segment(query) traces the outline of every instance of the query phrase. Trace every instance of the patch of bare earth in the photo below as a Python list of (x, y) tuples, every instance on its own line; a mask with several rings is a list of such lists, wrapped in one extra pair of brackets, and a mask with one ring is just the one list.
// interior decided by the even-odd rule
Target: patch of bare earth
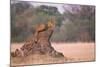
[[(52, 45), (55, 49), (56, 50), (63, 53), (66, 58), (73, 59), (71, 60), (72, 62), (85, 61), (94, 61), (95, 59), (95, 43), (81, 43), (77, 42), (79, 43), (53, 43), (53, 45)], [(70, 62), (70, 60), (68, 61)]]
[[(44, 64), (57, 63), (72, 62), (88, 61), (94, 61), (95, 59), (95, 43), (85, 43), (77, 42), (75, 43), (52, 43), (52, 45), (56, 51), (63, 53), (66, 59), (60, 58), (57, 57), (53, 58), (48, 55), (40, 55), (36, 54), (25, 57), (17, 58), (12, 58), (11, 56), (11, 65), (23, 65), (38, 64)], [(24, 44), (22, 43), (12, 43), (11, 46), (11, 51), (13, 51), (17, 48), (19, 48)]]

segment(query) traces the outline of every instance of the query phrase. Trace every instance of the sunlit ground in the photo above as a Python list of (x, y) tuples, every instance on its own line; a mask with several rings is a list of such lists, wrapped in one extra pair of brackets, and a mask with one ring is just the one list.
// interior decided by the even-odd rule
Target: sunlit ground
[[(52, 45), (56, 51), (61, 52), (62, 52), (67, 60), (66, 62), (74, 62), (87, 61), (94, 61), (95, 59), (95, 43), (88, 43), (77, 42), (73, 43), (52, 43)], [(40, 58), (41, 59), (41, 63), (39, 60), (38, 62), (37, 59), (33, 60), (31, 58), (30, 63), (28, 60), (28, 63), (27, 62), (24, 62), (28, 64), (29, 63), (30, 64), (42, 64), (42, 63), (45, 64), (51, 62), (49, 63), (54, 63), (49, 61), (48, 61), (44, 61), (44, 60)], [(11, 46), (11, 51), (13, 51), (17, 48), (20, 48), (24, 43), (12, 43)], [(59, 61), (61, 64), (61, 62), (65, 62), (66, 61)], [(11, 64), (17, 64), (15, 63), (11, 62), (13, 63)], [(48, 57), (46, 57), (44, 58), (48, 58)], [(56, 63), (56, 61), (53, 62)], [(49, 59), (48, 60), (51, 58), (49, 57)], [(44, 59), (46, 60), (48, 59)]]

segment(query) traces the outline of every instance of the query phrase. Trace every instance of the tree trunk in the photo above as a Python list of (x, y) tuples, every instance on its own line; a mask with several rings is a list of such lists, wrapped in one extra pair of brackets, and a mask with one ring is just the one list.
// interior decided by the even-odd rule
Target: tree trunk
[(15, 57), (20, 56), (18, 57), (23, 56), (27, 56), (31, 54), (38, 54), (36, 53), (41, 54), (47, 54), (54, 57), (64, 57), (64, 55), (62, 53), (58, 52), (51, 46), (50, 39), (52, 35), (53, 31), (53, 29), (52, 28), (48, 28), (48, 29), (38, 32), (36, 32), (33, 36), (31, 40), (27, 41), (26, 42), (20, 49), (16, 49), (15, 52), (11, 53), (11, 56)]

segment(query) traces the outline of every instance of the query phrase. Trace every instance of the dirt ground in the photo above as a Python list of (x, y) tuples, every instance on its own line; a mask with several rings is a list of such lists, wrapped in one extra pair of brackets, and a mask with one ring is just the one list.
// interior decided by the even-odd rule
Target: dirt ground
[(52, 45), (57, 51), (58, 51), (63, 53), (66, 58), (70, 58), (74, 60), (72, 61), (94, 61), (95, 59), (95, 44), (93, 43), (61, 43), (63, 44), (57, 43), (59, 44), (55, 43)]
[[(95, 43), (85, 43), (78, 42), (74, 43), (52, 43), (52, 45), (56, 51), (61, 52), (63, 53), (66, 59), (68, 59), (67, 62), (74, 62), (87, 61), (95, 61)], [(12, 43), (11, 46), (11, 51), (13, 51), (17, 48), (19, 48), (25, 43)], [(44, 61), (43, 60), (43, 62), (44, 62)]]

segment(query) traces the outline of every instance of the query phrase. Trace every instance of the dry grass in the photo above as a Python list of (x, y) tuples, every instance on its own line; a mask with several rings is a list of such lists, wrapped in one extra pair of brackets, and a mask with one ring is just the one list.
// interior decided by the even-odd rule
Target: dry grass
[[(95, 44), (93, 43), (82, 43), (76, 42), (78, 43), (52, 43), (52, 45), (56, 51), (61, 52), (64, 54), (65, 58), (66, 59), (62, 58), (55, 58), (57, 57), (53, 58), (47, 55), (37, 55), (39, 54), (31, 55), (30, 56), (23, 58), (25, 57), (21, 58), (11, 58), (11, 65), (24, 65), (39, 64), (46, 64), (57, 63), (72, 62), (88, 61), (94, 61), (95, 59)], [(11, 46), (11, 51), (13, 51), (17, 48), (19, 48), (24, 44), (22, 43), (12, 43)]]
[(12, 66), (21, 65), (26, 65), (39, 64), (47, 64), (58, 63), (62, 63), (66, 62), (67, 59), (66, 59), (62, 57), (58, 58), (59, 57), (52, 57), (48, 55), (44, 55), (34, 54), (36, 55), (32, 55), (25, 57), (19, 57), (21, 58), (16, 57), (11, 59), (11, 64)]

